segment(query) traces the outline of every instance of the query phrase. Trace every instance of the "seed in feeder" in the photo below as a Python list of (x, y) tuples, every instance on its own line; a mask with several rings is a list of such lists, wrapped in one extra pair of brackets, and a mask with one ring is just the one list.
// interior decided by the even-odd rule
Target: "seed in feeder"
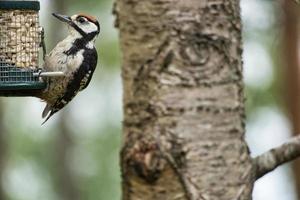
[(0, 39), (1, 37), (0, 45), (0, 54), (5, 56), (5, 62), (9, 62), (19, 67), (36, 67), (37, 65), (39, 46), (40, 40), (40, 36), (38, 28), (39, 27), (38, 20), (38, 16), (37, 12), (33, 11), (15, 10), (5, 11), (1, 10), (0, 15)]

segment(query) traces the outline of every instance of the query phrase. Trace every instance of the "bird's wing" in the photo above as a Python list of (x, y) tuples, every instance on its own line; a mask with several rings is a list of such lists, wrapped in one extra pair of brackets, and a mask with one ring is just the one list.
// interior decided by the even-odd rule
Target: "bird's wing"
[(66, 92), (62, 98), (61, 100), (67, 102), (71, 101), (74, 96), (80, 91), (87, 87), (89, 83), (91, 80), (92, 76), (97, 64), (97, 53), (95, 48), (91, 49), (87, 49), (83, 54), (83, 60), (81, 64), (77, 70), (73, 72), (72, 76), (71, 74), (72, 80), (70, 80), (67, 86)]
[(85, 68), (84, 72), (82, 72), (84, 75), (80, 82), (80, 86), (79, 91), (83, 90), (84, 89), (88, 86), (92, 78), (94, 72), (97, 65), (98, 55), (97, 57), (97, 52), (95, 48), (91, 49), (88, 49), (84, 54), (85, 59), (83, 61), (83, 65), (87, 66), (89, 66)]
[(67, 68), (68, 55), (65, 52), (68, 47), (69, 49), (69, 45), (67, 45), (68, 43), (64, 40), (60, 42), (54, 47), (54, 48), (45, 58), (44, 69), (47, 71), (65, 71)]

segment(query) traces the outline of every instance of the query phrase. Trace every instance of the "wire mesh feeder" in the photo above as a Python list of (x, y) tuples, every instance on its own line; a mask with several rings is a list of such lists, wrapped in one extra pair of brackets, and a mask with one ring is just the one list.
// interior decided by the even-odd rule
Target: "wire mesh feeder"
[(40, 7), (39, 1), (0, 1), (0, 96), (31, 96), (33, 92), (37, 92), (46, 88), (46, 83), (44, 83), (41, 77), (41, 71), (39, 68), (39, 52), (41, 41), (41, 31), (42, 29), (39, 25), (39, 15), (38, 15)]
[(11, 96), (15, 93), (18, 96), (26, 96), (29, 94), (25, 92), (24, 95), (20, 95), (17, 91), (18, 91), (27, 90), (25, 91), (32, 93), (34, 89), (35, 90), (45, 89), (45, 83), (39, 80), (40, 79), (36, 74), (36, 70), (32, 69), (24, 69), (16, 67), (13, 67), (9, 65), (5, 64), (3, 65), (0, 61), (0, 95), (2, 92), (3, 96)]

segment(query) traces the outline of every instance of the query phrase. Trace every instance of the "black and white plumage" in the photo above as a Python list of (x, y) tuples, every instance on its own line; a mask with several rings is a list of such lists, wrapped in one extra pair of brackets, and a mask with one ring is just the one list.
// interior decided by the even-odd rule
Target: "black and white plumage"
[(64, 73), (64, 77), (47, 78), (48, 86), (47, 88), (40, 96), (47, 104), (41, 116), (46, 119), (43, 124), (53, 115), (69, 103), (76, 95), (80, 91), (86, 88), (89, 84), (97, 64), (97, 52), (94, 46), (95, 40), (100, 31), (100, 26), (96, 19), (90, 16), (82, 14), (76, 15), (69, 17), (57, 14), (52, 14), (58, 19), (68, 24), (69, 34), (63, 41), (59, 42), (53, 50), (45, 57), (44, 69), (47, 71), (61, 71)]

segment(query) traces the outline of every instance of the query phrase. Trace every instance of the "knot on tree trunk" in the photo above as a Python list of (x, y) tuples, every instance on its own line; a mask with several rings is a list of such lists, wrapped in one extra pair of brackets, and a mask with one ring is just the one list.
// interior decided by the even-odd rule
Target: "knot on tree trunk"
[(166, 162), (161, 152), (157, 143), (153, 141), (141, 140), (142, 141), (138, 141), (130, 148), (126, 148), (123, 150), (127, 152), (124, 154), (128, 156), (125, 157), (125, 161), (130, 169), (129, 170), (133, 171), (137, 176), (146, 181), (149, 183), (154, 183), (159, 178), (161, 173), (164, 169), (166, 165)]

